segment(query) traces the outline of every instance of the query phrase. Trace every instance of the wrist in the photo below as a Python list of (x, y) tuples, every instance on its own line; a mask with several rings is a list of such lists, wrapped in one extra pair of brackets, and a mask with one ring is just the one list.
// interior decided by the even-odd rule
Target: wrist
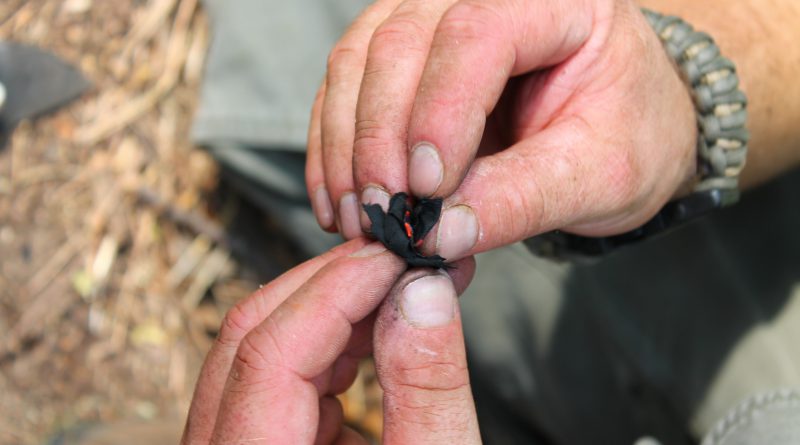
[[(556, 232), (539, 237), (528, 244), (536, 253), (559, 256), (593, 256), (605, 254), (621, 246), (637, 242), (663, 233), (715, 210), (736, 203), (739, 198), (739, 175), (744, 167), (749, 135), (744, 125), (747, 117), (747, 100), (738, 88), (739, 82), (734, 64), (720, 54), (720, 50), (709, 35), (694, 30), (692, 26), (676, 16), (665, 16), (649, 10), (642, 11), (661, 42), (665, 51), (679, 69), (680, 76), (691, 92), (697, 124), (696, 151), (697, 169), (696, 180), (689, 194), (668, 203), (654, 217), (638, 228), (621, 234), (600, 238), (591, 238)], [(673, 130), (679, 132), (684, 128), (678, 127)]]
[(760, 0), (745, 0), (734, 2), (723, 0), (709, 0), (701, 2), (690, 0), (639, 0), (640, 6), (681, 17), (698, 29), (704, 30), (714, 37), (722, 52), (735, 63), (740, 77), (740, 88), (747, 94), (749, 115), (748, 124), (751, 134), (747, 165), (740, 178), (740, 187), (744, 190), (762, 183), (800, 164), (800, 109), (800, 83), (796, 82), (797, 72), (796, 61), (800, 59), (800, 47), (796, 44), (800, 36), (800, 11), (795, 0), (775, 0), (766, 4)]

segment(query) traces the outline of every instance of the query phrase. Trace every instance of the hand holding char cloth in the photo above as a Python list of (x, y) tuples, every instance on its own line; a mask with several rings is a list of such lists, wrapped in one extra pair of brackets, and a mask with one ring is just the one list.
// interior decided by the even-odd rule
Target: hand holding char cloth
[(371, 232), (374, 237), (396, 254), (406, 260), (407, 264), (412, 267), (446, 268), (445, 259), (438, 255), (424, 256), (418, 250), (424, 238), (438, 221), (442, 206), (442, 199), (419, 199), (413, 207), (409, 206), (407, 194), (401, 192), (392, 196), (389, 203), (388, 211), (384, 213), (380, 205), (372, 204), (363, 206), (371, 222)]

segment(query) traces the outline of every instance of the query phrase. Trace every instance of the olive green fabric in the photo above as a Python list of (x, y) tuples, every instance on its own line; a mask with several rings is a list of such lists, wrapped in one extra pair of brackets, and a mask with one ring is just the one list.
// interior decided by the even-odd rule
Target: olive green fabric
[(506, 431), (517, 425), (538, 425), (539, 433), (563, 443), (632, 443), (638, 436), (649, 435), (668, 443), (689, 443), (687, 437), (700, 437), (735, 404), (754, 392), (783, 387), (800, 387), (800, 268), (800, 206), (796, 205), (800, 182), (799, 171), (743, 196), (740, 204), (661, 238), (623, 249), (593, 264), (556, 264), (534, 257), (520, 247), (491, 252), (478, 258), (478, 276), (462, 300), (469, 356), (479, 400), (479, 414), (500, 424), (491, 431)]

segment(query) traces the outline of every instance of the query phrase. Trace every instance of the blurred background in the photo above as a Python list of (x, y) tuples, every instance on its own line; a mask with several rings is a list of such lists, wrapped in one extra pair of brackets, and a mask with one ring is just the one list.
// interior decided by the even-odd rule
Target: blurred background
[[(8, 139), (0, 152), (0, 338), (0, 444), (42, 444), (73, 431), (122, 420), (164, 422), (180, 432), (198, 370), (228, 307), (305, 257), (281, 232), (274, 222), (237, 194), (220, 177), (220, 169), (208, 152), (192, 145), (189, 134), (199, 95), (210, 38), (208, 18), (199, 0), (1, 0), (0, 5), (0, 41), (22, 44), (50, 53), (78, 70), (88, 82), (77, 99), (53, 112), (20, 120), (2, 131)], [(376, 437), (380, 437), (380, 395), (370, 363), (366, 363), (358, 381), (343, 398), (348, 421)]]

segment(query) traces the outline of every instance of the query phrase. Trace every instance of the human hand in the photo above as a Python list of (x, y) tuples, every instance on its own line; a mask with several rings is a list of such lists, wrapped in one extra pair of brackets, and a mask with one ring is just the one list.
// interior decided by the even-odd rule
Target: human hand
[(446, 197), (440, 222), (422, 248), (427, 254), (434, 251), (449, 260), (484, 251), (557, 228), (592, 237), (619, 233), (642, 225), (672, 197), (686, 188), (695, 172), (695, 145), (697, 134), (693, 107), (688, 92), (657, 38), (633, 0), (530, 1), (526, 0), (380, 0), (365, 11), (352, 25), (330, 54), (327, 76), (313, 107), (308, 146), (307, 185), (320, 226), (332, 230), (335, 224), (346, 238), (358, 237), (369, 222), (361, 214), (359, 202), (386, 204), (391, 193), (409, 190), (418, 197)]
[(199, 376), (182, 441), (183, 444), (265, 444), (363, 444), (366, 440), (342, 425), (343, 410), (335, 395), (344, 391), (356, 378), (358, 361), (370, 353), (374, 342), (377, 373), (384, 392), (384, 443), (479, 443), (480, 439), (470, 388), (456, 294), (466, 287), (474, 271), (474, 260), (466, 258), (447, 274), (419, 268), (403, 274), (406, 264), (377, 243), (367, 244), (363, 239), (352, 241), (291, 270), (235, 306), (226, 316), (217, 339), (210, 351)]

